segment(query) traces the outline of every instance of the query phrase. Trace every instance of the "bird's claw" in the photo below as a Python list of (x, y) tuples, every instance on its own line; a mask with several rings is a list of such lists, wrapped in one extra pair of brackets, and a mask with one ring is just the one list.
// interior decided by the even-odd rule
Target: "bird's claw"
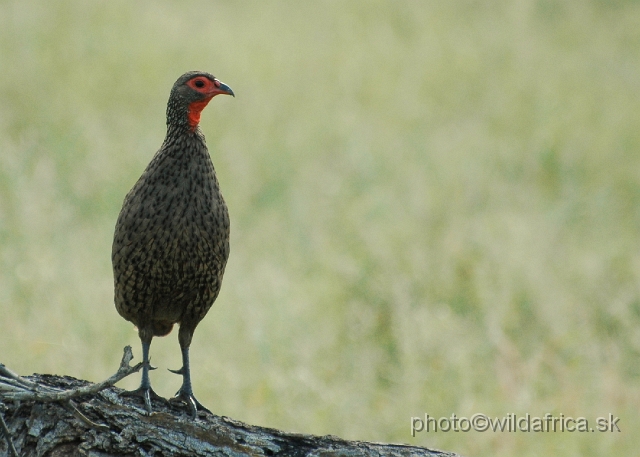
[(156, 400), (165, 403), (168, 401), (164, 398), (155, 393), (151, 387), (146, 388), (141, 385), (138, 389), (131, 391), (125, 391), (121, 393), (121, 396), (134, 397), (138, 397), (143, 399), (147, 411), (150, 415), (152, 412), (151, 400)]
[(205, 411), (212, 414), (210, 410), (203, 406), (195, 397), (192, 393), (186, 393), (182, 388), (176, 393), (177, 394), (168, 401), (173, 402), (181, 402), (186, 404), (193, 419), (197, 418), (197, 411)]
[(184, 367), (179, 368), (181, 369), (176, 370), (168, 369), (168, 371), (172, 372), (172, 373), (180, 375), (184, 375)]

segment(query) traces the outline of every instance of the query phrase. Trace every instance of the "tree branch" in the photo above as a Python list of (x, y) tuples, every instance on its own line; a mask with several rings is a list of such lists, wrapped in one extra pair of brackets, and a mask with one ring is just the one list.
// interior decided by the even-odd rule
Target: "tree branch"
[(294, 457), (317, 456), (440, 457), (459, 457), (452, 453), (399, 444), (386, 444), (344, 440), (334, 436), (318, 436), (288, 433), (278, 430), (248, 425), (223, 416), (218, 416), (202, 411), (194, 421), (185, 405), (153, 400), (154, 413), (147, 414), (141, 399), (120, 395), (122, 390), (112, 385), (140, 369), (141, 363), (131, 367), (131, 347), (126, 347), (119, 370), (104, 382), (93, 384), (66, 376), (40, 375), (21, 377), (0, 364), (0, 425), (8, 441), (0, 441), (0, 457), (20, 455), (30, 457), (73, 455), (99, 455), (103, 457), (167, 455), (176, 456), (281, 456)]

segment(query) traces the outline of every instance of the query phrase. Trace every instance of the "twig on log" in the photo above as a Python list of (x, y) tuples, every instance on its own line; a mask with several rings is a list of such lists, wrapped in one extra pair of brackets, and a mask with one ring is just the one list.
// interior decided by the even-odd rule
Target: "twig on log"
[(44, 402), (61, 401), (65, 401), (82, 396), (95, 394), (106, 388), (114, 385), (123, 378), (140, 370), (142, 363), (138, 363), (133, 367), (129, 365), (133, 358), (132, 351), (130, 346), (126, 346), (120, 366), (116, 373), (102, 382), (68, 390), (61, 390), (36, 384), (14, 373), (0, 363), (0, 398), (8, 400), (37, 401)]
[[(63, 402), (68, 410), (78, 419), (91, 427), (102, 430), (109, 430), (108, 426), (93, 422), (80, 411), (72, 400), (77, 397), (95, 394), (106, 388), (114, 385), (123, 378), (140, 370), (142, 362), (132, 367), (130, 363), (133, 358), (131, 347), (126, 345), (119, 369), (115, 374), (102, 382), (68, 390), (63, 390), (38, 384), (20, 376), (7, 368), (4, 364), (0, 364), (0, 399), (4, 400), (17, 401)], [(0, 414), (0, 426), (12, 456), (19, 457), (11, 439), (11, 435), (2, 415)], [(4, 405), (0, 403), (1, 409), (0, 413), (4, 412)]]

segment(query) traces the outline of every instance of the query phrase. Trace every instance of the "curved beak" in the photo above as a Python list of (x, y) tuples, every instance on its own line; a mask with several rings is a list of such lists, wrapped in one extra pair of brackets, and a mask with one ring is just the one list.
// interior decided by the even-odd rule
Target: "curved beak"
[(217, 88), (218, 89), (214, 91), (214, 95), (221, 94), (231, 95), (231, 96), (235, 97), (233, 90), (228, 86), (220, 81), (216, 79), (215, 78), (214, 82)]

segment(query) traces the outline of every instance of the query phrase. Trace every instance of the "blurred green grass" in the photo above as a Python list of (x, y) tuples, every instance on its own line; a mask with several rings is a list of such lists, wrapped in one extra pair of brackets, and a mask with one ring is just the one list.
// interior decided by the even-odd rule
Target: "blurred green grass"
[[(640, 4), (636, 1), (365, 1), (162, 2), (3, 1), (0, 9), (0, 361), (20, 373), (47, 372), (100, 380), (115, 371), (124, 345), (131, 344), (139, 358), (138, 334), (114, 310), (109, 246), (122, 199), (163, 140), (165, 103), (172, 83), (184, 70), (209, 70), (233, 88), (238, 98), (217, 98), (203, 114), (202, 124), (232, 218), (232, 252), (220, 298), (195, 333), (192, 351), (195, 393), (212, 411), (249, 422), (301, 432), (426, 445), (472, 455), (597, 455), (631, 454), (640, 444), (632, 431), (640, 426), (640, 81)], [(409, 436), (410, 416), (507, 415), (620, 416), (621, 433), (425, 433)], [(175, 333), (152, 344), (153, 385), (161, 395), (172, 396), (181, 381), (163, 369), (181, 364)], [(138, 377), (120, 383), (128, 389), (138, 384)]]

